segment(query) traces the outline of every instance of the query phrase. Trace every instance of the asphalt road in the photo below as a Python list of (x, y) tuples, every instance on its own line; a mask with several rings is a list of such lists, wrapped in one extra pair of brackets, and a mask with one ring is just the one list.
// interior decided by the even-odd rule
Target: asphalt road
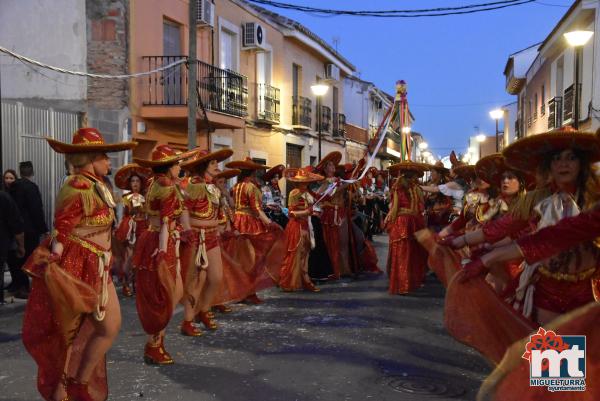
[[(220, 329), (198, 338), (183, 337), (177, 333), (183, 311), (178, 310), (168, 329), (166, 345), (177, 363), (171, 366), (157, 367), (145, 365), (142, 360), (145, 337), (136, 315), (134, 299), (122, 299), (123, 325), (122, 332), (108, 355), (110, 400), (269, 401), (319, 400), (328, 401), (363, 400), (474, 400), (477, 388), (490, 370), (490, 365), (474, 351), (453, 340), (443, 328), (443, 288), (434, 277), (428, 277), (425, 287), (408, 296), (391, 296), (386, 293), (387, 278), (383, 275), (322, 285), (320, 293), (283, 293), (274, 288), (261, 294), (266, 303), (259, 306), (234, 305), (234, 313), (217, 316)], [(35, 387), (35, 366), (22, 345), (20, 335), (23, 304), (0, 305), (0, 400), (23, 401), (40, 399)], [(382, 268), (386, 263), (387, 237), (377, 237), (375, 243)]]

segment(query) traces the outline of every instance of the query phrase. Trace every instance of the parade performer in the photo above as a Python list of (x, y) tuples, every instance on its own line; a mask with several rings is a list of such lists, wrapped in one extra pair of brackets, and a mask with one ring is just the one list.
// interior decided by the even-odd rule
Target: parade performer
[(147, 184), (146, 183), (153, 171), (133, 163), (124, 166), (118, 170), (115, 176), (115, 185), (119, 188), (125, 191), (130, 191), (122, 196), (123, 210), (123, 216), (116, 230), (115, 235), (116, 240), (121, 242), (124, 246), (125, 252), (121, 265), (120, 278), (122, 282), (122, 292), (124, 296), (128, 297), (132, 296), (133, 278), (133, 271), (131, 265), (131, 259), (136, 242), (142, 233), (147, 227), (145, 208), (145, 199), (144, 195)]
[(283, 231), (279, 225), (268, 218), (263, 211), (261, 203), (262, 194), (256, 181), (256, 174), (257, 170), (265, 169), (269, 167), (254, 162), (248, 158), (244, 160), (228, 162), (225, 167), (241, 170), (238, 181), (232, 190), (235, 206), (234, 227), (242, 237), (230, 254), (238, 252), (240, 248), (244, 248), (243, 242), (249, 241), (253, 250), (252, 254), (248, 256), (252, 266), (253, 279), (250, 286), (246, 290), (246, 302), (257, 304), (264, 302), (256, 296), (257, 291), (270, 287), (279, 282), (279, 270), (285, 251)]
[(285, 228), (288, 219), (283, 212), (284, 206), (284, 200), (279, 185), (279, 181), (285, 168), (285, 167), (282, 163), (267, 170), (262, 177), (264, 184), (261, 189), (262, 191), (262, 199), (263, 209), (265, 213), (270, 219), (278, 224), (283, 228)]
[[(519, 284), (509, 310), (518, 310), (522, 315), (506, 313), (504, 317), (493, 321), (488, 318), (505, 309), (502, 301), (486, 292), (486, 285), (480, 277), (488, 272), (487, 264), (497, 260), (475, 259), (466, 265), (449, 287), (446, 306), (446, 321), (448, 329), (457, 339), (475, 347), (488, 356), (495, 350), (493, 360), (499, 361), (507, 347), (513, 342), (527, 335), (528, 331), (519, 324), (519, 319), (527, 318), (530, 327), (546, 324), (558, 316), (569, 312), (594, 300), (594, 278), (597, 273), (597, 264), (600, 254), (593, 242), (586, 242), (577, 245), (557, 255), (532, 264), (525, 263), (519, 276)], [(496, 243), (508, 237), (513, 238), (521, 236), (523, 231), (532, 225), (537, 229), (553, 225), (565, 217), (577, 215), (580, 211), (590, 209), (599, 200), (597, 179), (591, 174), (590, 163), (600, 160), (600, 143), (594, 135), (567, 129), (563, 129), (522, 139), (506, 148), (503, 153), (508, 164), (520, 170), (537, 171), (539, 176), (545, 179), (546, 185), (530, 192), (516, 204), (514, 210), (457, 240), (461, 244)], [(489, 333), (496, 332), (498, 324), (503, 325), (503, 338), (490, 341)], [(488, 310), (489, 314), (482, 316), (472, 313), (483, 308)], [(463, 303), (466, 295), (470, 301), (470, 306)]]
[[(331, 194), (325, 195), (320, 205), (321, 211), (320, 219), (322, 224), (323, 236), (332, 265), (333, 272), (329, 278), (333, 280), (337, 280), (342, 276), (348, 276), (352, 274), (349, 263), (349, 229), (346, 209), (345, 208), (345, 196), (346, 184), (336, 184), (338, 185)], [(311, 193), (316, 200), (320, 199), (331, 184), (338, 183), (339, 178), (335, 177), (336, 168), (341, 160), (342, 156), (340, 152), (334, 151), (326, 155), (315, 168), (316, 172), (323, 175), (325, 179), (317, 191)]]
[(108, 393), (105, 357), (120, 329), (121, 321), (119, 301), (109, 273), (111, 258), (111, 236), (116, 204), (102, 179), (110, 170), (110, 160), (106, 153), (129, 150), (135, 147), (135, 142), (107, 144), (96, 128), (83, 128), (75, 132), (71, 144), (46, 139), (55, 152), (65, 154), (67, 161), (75, 167), (74, 175), (69, 176), (61, 188), (57, 198), (52, 238), (45, 241), (28, 260), (24, 268), (32, 278), (32, 287), (25, 313), (22, 333), (24, 345), (38, 365), (38, 390), (46, 401), (105, 401)]
[(424, 203), (423, 194), (416, 180), (428, 169), (428, 165), (406, 161), (392, 165), (389, 169), (390, 174), (398, 173), (398, 178), (391, 191), (390, 210), (384, 221), (389, 235), (389, 248), (387, 264), (387, 271), (389, 278), (389, 284), (388, 293), (405, 295), (419, 288), (423, 283), (425, 278), (427, 253), (421, 246), (414, 237), (415, 232), (425, 227), (424, 213)]
[[(135, 162), (142, 166), (152, 168), (153, 174), (146, 198), (146, 210), (148, 218), (148, 228), (140, 234), (133, 256), (133, 265), (136, 270), (136, 303), (138, 314), (144, 330), (149, 335), (144, 352), (145, 363), (163, 365), (175, 363), (164, 347), (165, 329), (173, 314), (174, 307), (182, 300), (183, 288), (180, 267), (179, 247), (180, 243), (179, 219), (184, 210), (183, 197), (176, 183), (181, 169), (179, 163), (183, 158), (190, 157), (190, 153), (178, 153), (168, 145), (159, 145), (154, 149), (150, 160), (134, 158)], [(194, 317), (194, 309), (188, 299), (184, 297), (184, 323), (181, 327), (182, 334), (196, 336), (202, 333), (191, 324)]]
[(285, 291), (292, 291), (302, 289), (314, 292), (320, 291), (311, 281), (308, 271), (308, 262), (309, 254), (314, 242), (314, 237), (310, 221), (313, 200), (308, 191), (309, 184), (323, 180), (323, 176), (311, 173), (307, 168), (285, 170), (285, 175), (288, 181), (295, 184), (295, 188), (289, 193), (288, 206), (290, 218), (285, 230), (286, 254), (281, 267), (279, 286)]
[[(450, 222), (450, 215), (452, 212), (452, 198), (443, 194), (442, 192), (427, 192), (425, 195), (425, 202), (427, 226), (436, 232), (438, 232)], [(425, 185), (427, 187), (437, 187), (446, 184), (448, 175), (450, 171), (449, 169), (445, 168), (442, 162), (438, 161), (434, 165), (430, 166), (430, 178)]]
[[(221, 287), (223, 276), (223, 267), (219, 237), (219, 224), (221, 201), (220, 189), (211, 182), (218, 171), (218, 163), (230, 157), (234, 152), (230, 149), (222, 149), (214, 152), (201, 151), (192, 159), (182, 163), (182, 169), (189, 171), (191, 176), (185, 192), (185, 209), (182, 216), (184, 240), (182, 248), (182, 275), (184, 286), (184, 296), (196, 311), (196, 320), (200, 321), (207, 329), (214, 330), (218, 328), (210, 311), (214, 298)], [(189, 334), (186, 328), (192, 325), (186, 318), (182, 324), (182, 331)], [(198, 335), (194, 331), (191, 335)]]

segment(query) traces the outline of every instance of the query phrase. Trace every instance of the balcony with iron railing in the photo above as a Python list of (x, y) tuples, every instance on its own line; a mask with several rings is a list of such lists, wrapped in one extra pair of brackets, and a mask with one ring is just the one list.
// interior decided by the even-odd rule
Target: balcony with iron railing
[(333, 136), (336, 137), (344, 137), (346, 132), (345, 129), (346, 121), (346, 117), (344, 114), (340, 113), (333, 113)]
[[(321, 106), (321, 130), (324, 132), (329, 132), (331, 129), (331, 123), (332, 115), (331, 108), (327, 106)], [(317, 131), (319, 127), (317, 125), (316, 129)]]
[(562, 97), (558, 96), (549, 100), (548, 105), (548, 129), (551, 130), (560, 127), (562, 124)]
[(293, 96), (292, 99), (292, 125), (304, 129), (310, 129), (312, 120), (311, 119), (312, 105), (311, 99), (300, 96)]
[[(218, 112), (237, 117), (245, 117), (247, 113), (248, 90), (246, 77), (234, 71), (219, 68), (201, 61), (197, 61), (197, 88), (199, 99), (203, 107), (208, 111)], [(143, 97), (142, 101), (144, 106), (187, 106), (188, 92), (188, 75), (187, 62), (169, 69), (152, 73), (143, 79)], [(145, 68), (150, 71), (183, 59), (187, 60), (187, 56), (142, 56)]]
[(280, 90), (277, 88), (267, 84), (262, 83), (258, 83), (256, 87), (257, 105), (257, 120), (262, 122), (275, 124), (279, 124), (280, 120)]
[(574, 85), (570, 85), (564, 92), (563, 105), (563, 124), (568, 124), (573, 121), (574, 111)]

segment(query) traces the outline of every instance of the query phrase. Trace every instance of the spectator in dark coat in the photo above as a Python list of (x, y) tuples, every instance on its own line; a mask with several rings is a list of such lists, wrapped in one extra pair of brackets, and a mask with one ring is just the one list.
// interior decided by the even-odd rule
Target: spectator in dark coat
[[(25, 254), (24, 236), (23, 229), (23, 223), (18, 208), (12, 198), (7, 192), (0, 190), (0, 275), (1, 273), (0, 282), (3, 288), (4, 278), (4, 265), (7, 259), (9, 250), (13, 250), (17, 257), (23, 258)], [(2, 294), (0, 294), (0, 300), (3, 299)]]
[(11, 193), (19, 209), (24, 224), (25, 244), (25, 255), (13, 263), (9, 264), (14, 285), (12, 287), (13, 292), (21, 293), (23, 296), (29, 289), (29, 280), (27, 276), (21, 269), (26, 260), (39, 244), (41, 235), (48, 233), (48, 229), (45, 221), (43, 205), (40, 191), (37, 185), (31, 180), (34, 174), (33, 164), (29, 161), (19, 163), (19, 171), (21, 178), (14, 183), (11, 189)]

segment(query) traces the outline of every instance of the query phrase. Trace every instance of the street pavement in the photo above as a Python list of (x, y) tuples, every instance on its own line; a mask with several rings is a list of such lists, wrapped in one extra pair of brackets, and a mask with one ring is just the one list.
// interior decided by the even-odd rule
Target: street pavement
[[(146, 401), (171, 400), (276, 401), (433, 400), (473, 400), (478, 387), (491, 369), (490, 365), (474, 351), (452, 339), (443, 327), (443, 288), (434, 277), (428, 276), (424, 287), (409, 296), (391, 296), (386, 293), (387, 281), (385, 275), (321, 285), (321, 293), (284, 293), (274, 288), (260, 294), (267, 301), (259, 306), (234, 305), (234, 312), (226, 315), (217, 314), (219, 329), (196, 339), (177, 334), (183, 311), (179, 308), (168, 328), (166, 346), (176, 361), (175, 365), (159, 367), (145, 365), (142, 360), (145, 337), (136, 315), (134, 298), (121, 299), (123, 322), (121, 334), (108, 355), (109, 400)], [(0, 400), (25, 401), (40, 399), (35, 386), (35, 365), (21, 343), (20, 329), (23, 312), (23, 303), (0, 306)], [(380, 268), (385, 266), (388, 237), (380, 236), (375, 239)]]

